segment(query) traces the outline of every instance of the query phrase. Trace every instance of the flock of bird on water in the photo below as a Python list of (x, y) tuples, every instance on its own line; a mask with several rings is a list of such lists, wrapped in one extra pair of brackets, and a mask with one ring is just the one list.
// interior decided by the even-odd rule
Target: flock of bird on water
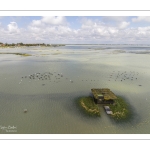
[[(63, 74), (62, 73), (58, 73), (54, 72), (54, 73), (49, 72), (46, 72), (42, 73), (36, 73), (24, 76), (21, 77), (21, 81), (18, 83), (21, 84), (24, 79), (30, 80), (28, 81), (31, 82), (32, 80), (37, 81), (41, 80), (42, 81), (46, 80), (50, 80), (51, 83), (52, 76), (55, 77), (56, 80), (60, 80), (63, 76)], [(26, 109), (24, 109), (24, 113), (27, 113), (28, 110)], [(69, 81), (72, 83), (74, 82), (70, 79)], [(43, 87), (45, 84), (42, 84)], [(68, 78), (65, 79), (68, 80)], [(55, 80), (54, 81), (55, 83)]]
[[(21, 77), (21, 81), (18, 83), (21, 84), (23, 80), (28, 80), (30, 83), (32, 80), (37, 81), (44, 81), (49, 80), (51, 82), (53, 77), (54, 78), (55, 78), (54, 82), (58, 83), (61, 79), (62, 78), (64, 77), (62, 73), (52, 72), (54, 73), (50, 72), (46, 72), (42, 73), (36, 73), (24, 76)], [(112, 80), (116, 81), (120, 81), (122, 82), (126, 80), (131, 80), (131, 81), (139, 79), (138, 78), (139, 73), (138, 72), (130, 71), (131, 72), (123, 71), (125, 72), (118, 71), (114, 71), (109, 75), (108, 80), (108, 81), (112, 81)], [(71, 81), (69, 82), (73, 83), (73, 80), (70, 79), (70, 80), (67, 78), (64, 79)], [(24, 113), (28, 112), (27, 111), (27, 109), (24, 109)], [(100, 81), (98, 80), (89, 80), (92, 81)], [(43, 87), (46, 84), (42, 84)], [(87, 80), (81, 80), (84, 81), (89, 81)], [(138, 85), (141, 86), (143, 85)]]
[[(54, 73), (49, 72), (45, 72), (43, 73), (36, 73), (24, 76), (21, 77), (21, 81), (18, 83), (21, 84), (23, 80), (28, 80), (30, 83), (32, 80), (37, 81), (44, 81), (49, 80), (51, 83), (52, 79), (53, 78), (57, 79), (53, 81), (56, 82), (57, 81), (58, 83), (63, 76), (63, 74), (62, 73), (58, 73), (54, 72)], [(73, 83), (73, 80), (70, 79), (69, 81), (72, 83)], [(68, 80), (68, 78), (65, 79)], [(44, 85), (46, 84), (41, 84)]]
[[(64, 77), (62, 73), (52, 72), (54, 73), (50, 72), (46, 72), (42, 73), (36, 73), (24, 76), (21, 77), (21, 81), (18, 83), (21, 84), (23, 80), (28, 80), (30, 83), (32, 80), (37, 81), (44, 81), (49, 80), (51, 83), (51, 81), (57, 83), (61, 81), (61, 77), (62, 78)], [(126, 80), (131, 80), (129, 81), (137, 80), (138, 78), (139, 73), (138, 72), (130, 71), (131, 72), (123, 71), (125, 72), (117, 71), (113, 71), (108, 77), (108, 81), (118, 81), (122, 82)], [(82, 81), (100, 81), (98, 80), (94, 79), (89, 80), (85, 79), (83, 80), (82, 78)], [(74, 81), (68, 78), (64, 78), (67, 80), (71, 82), (72, 84), (73, 82)], [(46, 84), (42, 84), (43, 86)], [(141, 86), (143, 85), (138, 85)]]
[[(113, 80), (116, 81), (121, 81), (122, 82), (126, 80), (130, 80), (131, 81), (139, 79), (138, 78), (139, 72), (130, 71), (130, 72), (125, 71), (123, 72), (119, 71), (117, 72), (113, 71), (109, 76), (108, 82), (109, 81)], [(141, 86), (143, 85), (138, 85)]]

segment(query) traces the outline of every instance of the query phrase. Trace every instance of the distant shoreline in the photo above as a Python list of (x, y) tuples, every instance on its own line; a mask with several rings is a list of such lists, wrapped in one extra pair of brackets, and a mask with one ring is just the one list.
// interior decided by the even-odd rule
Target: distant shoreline
[(46, 43), (40, 44), (25, 44), (21, 43), (13, 44), (15, 43), (9, 44), (5, 43), (4, 45), (4, 43), (0, 43), (0, 48), (9, 48), (7, 47), (12, 48), (20, 47), (18, 48), (23, 47), (29, 47), (33, 46), (46, 47), (53, 47), (66, 46), (63, 44), (44, 44)]

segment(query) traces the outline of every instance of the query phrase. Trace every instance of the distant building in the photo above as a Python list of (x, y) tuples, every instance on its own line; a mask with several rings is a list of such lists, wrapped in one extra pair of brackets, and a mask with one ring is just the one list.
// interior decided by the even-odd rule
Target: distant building
[(111, 90), (107, 88), (104, 88), (100, 89), (91, 89), (94, 99), (95, 103), (100, 104), (113, 104), (114, 103), (114, 99), (117, 99), (116, 95), (111, 91), (109, 91)]

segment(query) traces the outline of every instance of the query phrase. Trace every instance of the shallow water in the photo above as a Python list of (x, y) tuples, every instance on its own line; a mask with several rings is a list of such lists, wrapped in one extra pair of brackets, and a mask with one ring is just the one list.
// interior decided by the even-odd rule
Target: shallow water
[[(150, 57), (149, 53), (143, 54), (137, 54), (137, 52), (149, 51), (149, 46), (121, 45), (66, 45), (68, 46), (51, 48), (43, 47), (15, 48), (1, 49), (1, 52), (20, 52), (33, 54), (32, 56), (26, 57), (10, 54), (0, 54), (0, 125), (0, 134), (40, 133), (47, 134), (53, 133), (76, 134), (84, 133), (95, 134), (149, 134), (150, 122), (150, 94), (149, 90), (150, 72)], [(101, 111), (101, 117), (94, 117), (94, 118), (87, 116), (79, 109), (76, 102), (77, 97), (91, 95), (91, 88), (105, 88), (105, 87), (109, 88), (116, 94), (124, 97), (132, 110), (132, 118), (125, 122), (116, 122), (111, 118), (105, 114), (104, 109), (100, 107)], [(30, 79), (30, 75), (34, 75), (34, 79)], [(24, 109), (28, 109), (28, 113), (24, 113)], [(120, 52), (115, 50), (124, 50), (125, 52)], [(7, 129), (14, 126), (13, 130)], [(42, 79), (38, 74), (39, 72), (42, 76)], [(49, 77), (47, 73), (51, 73)]]

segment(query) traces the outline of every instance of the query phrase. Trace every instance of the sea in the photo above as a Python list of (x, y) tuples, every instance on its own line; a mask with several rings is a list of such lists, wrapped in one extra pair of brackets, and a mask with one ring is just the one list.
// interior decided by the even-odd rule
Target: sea
[[(150, 134), (150, 62), (150, 45), (132, 45), (128, 44), (120, 45), (92, 45), (68, 45), (56, 47), (39, 47), (41, 46), (30, 47), (0, 48), (0, 134)], [(108, 88), (117, 95), (123, 97), (126, 102), (129, 106), (131, 113), (130, 118), (124, 121), (116, 121), (111, 116), (107, 115), (103, 107), (100, 106), (101, 117), (95, 117), (87, 115), (78, 105), (78, 98), (82, 96), (92, 96), (91, 89), (94, 88)], [(16, 55), (15, 53), (26, 53), (32, 55), (30, 56)]]

